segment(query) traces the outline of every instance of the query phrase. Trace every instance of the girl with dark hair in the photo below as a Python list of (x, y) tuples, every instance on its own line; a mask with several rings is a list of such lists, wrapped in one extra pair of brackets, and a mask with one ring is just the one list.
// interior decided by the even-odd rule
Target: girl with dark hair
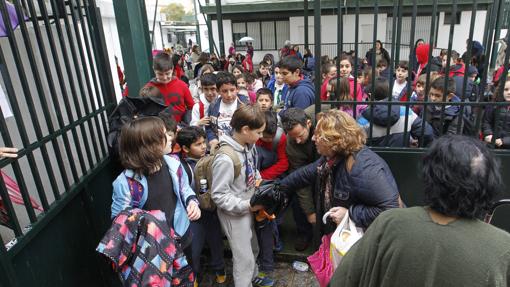
[[(368, 65), (371, 66), (377, 65), (381, 59), (387, 60), (385, 61), (390, 64), (390, 57), (388, 51), (383, 48), (383, 43), (379, 40), (377, 40), (375, 46), (375, 51), (373, 47), (367, 52), (365, 57)], [(375, 62), (373, 62), (373, 58), (375, 52)]]
[[(484, 137), (484, 141), (487, 143), (492, 143), (494, 137), (496, 137), (495, 141), (495, 146), (498, 148), (510, 148), (510, 105), (508, 106), (499, 106), (501, 107), (491, 106), (487, 107), (483, 117), (482, 129)], [(507, 78), (505, 82), (499, 83), (504, 85), (503, 92), (496, 95), (496, 100), (500, 102), (510, 102), (510, 78)], [(495, 89), (499, 92), (499, 87)]]
[(424, 181), (425, 201), (428, 206), (391, 210), (383, 213), (373, 222), (364, 235), (349, 251), (342, 260), (330, 282), (332, 286), (507, 286), (510, 275), (510, 238), (509, 234), (480, 220), (490, 208), (497, 192), (501, 187), (502, 182), (499, 165), (491, 151), (480, 140), (458, 135), (447, 135), (436, 140), (426, 154), (423, 161), (422, 177)]

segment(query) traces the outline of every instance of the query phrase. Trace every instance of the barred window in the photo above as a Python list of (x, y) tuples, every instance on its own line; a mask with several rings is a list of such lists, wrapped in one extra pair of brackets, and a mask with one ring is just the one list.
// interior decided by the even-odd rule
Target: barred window
[(232, 22), (232, 28), (233, 38), (236, 48), (240, 48), (241, 51), (245, 47), (245, 43), (240, 43), (239, 40), (243, 37), (248, 36), (254, 39), (252, 43), (254, 50), (276, 50), (283, 46), (284, 42), (290, 38), (290, 27), (288, 19), (282, 21), (263, 21), (241, 22)]

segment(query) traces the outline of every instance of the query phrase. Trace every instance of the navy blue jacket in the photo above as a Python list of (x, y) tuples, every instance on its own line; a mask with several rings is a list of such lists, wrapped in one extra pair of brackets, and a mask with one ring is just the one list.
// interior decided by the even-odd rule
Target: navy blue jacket
[[(398, 188), (390, 169), (385, 161), (367, 147), (366, 146), (354, 155), (355, 162), (349, 174), (346, 169), (344, 160), (340, 160), (333, 169), (333, 193), (332, 200), (333, 206), (343, 206), (349, 209), (350, 218), (360, 227), (367, 228), (380, 213), (391, 208), (395, 208), (399, 206), (398, 200), (399, 196)], [(293, 172), (282, 180), (281, 184), (287, 187), (288, 191), (315, 183), (315, 196), (317, 223), (321, 225), (322, 232), (325, 234), (332, 232), (337, 227), (330, 223), (324, 227), (321, 218), (326, 211), (322, 205), (325, 192), (318, 190), (322, 185), (317, 169), (326, 160), (324, 156), (316, 161)]]
[(282, 116), (284, 112), (288, 109), (293, 107), (298, 108), (305, 109), (315, 103), (315, 92), (313, 83), (307, 79), (299, 80), (298, 83), (290, 87), (287, 96), (285, 100), (284, 108), (280, 112), (280, 116)]
[[(272, 75), (267, 85), (267, 88), (271, 90), (272, 94), (274, 94), (275, 90), (275, 88), (276, 80), (274, 75)], [(288, 85), (284, 84), (282, 91), (281, 99), (281, 103), (285, 103), (285, 102), (289, 89)]]
[[(360, 126), (364, 128), (372, 147), (373, 146), (404, 147), (404, 137), (406, 110), (405, 106), (392, 105), (390, 110), (388, 110), (388, 105), (375, 105), (372, 113), (371, 108), (369, 108), (363, 112), (361, 117), (357, 121)], [(429, 145), (434, 140), (434, 132), (431, 126), (426, 122), (425, 122), (410, 109), (408, 109), (407, 117), (408, 117), (407, 135), (417, 139), (421, 136), (423, 125), (425, 129), (423, 141), (425, 146)], [(370, 134), (370, 123), (372, 123), (372, 134)], [(390, 129), (387, 135), (387, 127), (389, 123)]]

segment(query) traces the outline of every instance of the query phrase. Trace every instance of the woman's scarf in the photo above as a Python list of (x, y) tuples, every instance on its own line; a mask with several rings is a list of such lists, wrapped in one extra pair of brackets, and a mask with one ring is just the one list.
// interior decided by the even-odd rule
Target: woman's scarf
[(322, 210), (327, 211), (332, 208), (333, 183), (332, 174), (333, 169), (339, 161), (337, 157), (324, 161), (318, 168), (318, 173), (320, 185), (319, 187), (320, 192), (323, 192), (324, 196), (322, 204), (324, 209)]

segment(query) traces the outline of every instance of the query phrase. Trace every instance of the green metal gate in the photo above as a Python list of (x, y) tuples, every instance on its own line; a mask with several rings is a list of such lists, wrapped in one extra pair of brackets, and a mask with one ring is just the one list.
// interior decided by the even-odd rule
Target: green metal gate
[[(116, 104), (100, 14), (94, 0), (13, 0), (12, 3), (0, 0), (0, 11), (6, 27), (7, 37), (0, 39), (0, 60), (1, 84), (9, 103), (4, 106), (0, 118), (1, 145), (19, 147), (19, 159), (0, 159), (0, 166), (5, 175), (12, 177), (18, 185), (24, 204), (16, 205), (10, 200), (4, 179), (0, 176), (0, 196), (9, 228), (0, 226), (0, 237), (4, 244), (0, 248), (0, 286), (110, 286), (108, 276), (102, 269), (102, 263), (93, 251), (102, 233), (109, 224), (107, 214), (113, 176), (106, 143), (107, 123), (107, 114)], [(8, 16), (13, 5), (18, 19), (24, 19), (17, 28), (10, 25), (14, 15)], [(40, 205), (40, 209), (35, 209), (30, 202), (30, 196)]]

